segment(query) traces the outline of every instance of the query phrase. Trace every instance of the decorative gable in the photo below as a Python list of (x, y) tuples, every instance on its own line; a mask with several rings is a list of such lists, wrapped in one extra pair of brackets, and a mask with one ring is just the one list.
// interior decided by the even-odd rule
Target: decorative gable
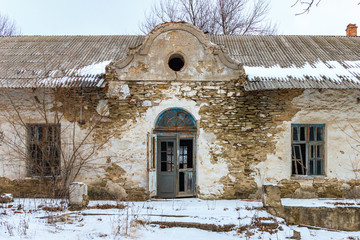
[(174, 80), (220, 81), (238, 79), (243, 72), (242, 64), (232, 59), (217, 45), (210, 42), (205, 34), (191, 24), (181, 22), (179, 23), (166, 23), (159, 25), (148, 34), (141, 45), (129, 51), (126, 57), (110, 64), (108, 69), (116, 75), (117, 80), (161, 80), (165, 81)]

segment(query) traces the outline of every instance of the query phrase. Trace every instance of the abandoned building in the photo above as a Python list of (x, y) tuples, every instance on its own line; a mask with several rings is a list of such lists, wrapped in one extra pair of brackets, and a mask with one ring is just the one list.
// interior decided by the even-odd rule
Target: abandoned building
[[(360, 38), (356, 36), (356, 25), (348, 25), (348, 36), (208, 36), (189, 23), (165, 23), (158, 26), (145, 36), (21, 36), (0, 38), (0, 82), (1, 100), (0, 105), (1, 161), (0, 166), (3, 191), (14, 191), (10, 182), (33, 183), (41, 176), (54, 176), (62, 181), (81, 181), (89, 185), (89, 196), (115, 196), (119, 198), (138, 199), (153, 197), (165, 198), (194, 196), (207, 199), (232, 198), (259, 198), (263, 184), (279, 185), (283, 197), (360, 197), (360, 121)], [(24, 192), (33, 190), (31, 185)]]

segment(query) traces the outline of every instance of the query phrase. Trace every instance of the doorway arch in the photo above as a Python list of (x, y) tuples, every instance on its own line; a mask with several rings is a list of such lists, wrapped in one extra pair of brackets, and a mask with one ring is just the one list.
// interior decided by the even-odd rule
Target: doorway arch
[(196, 164), (195, 153), (197, 125), (193, 116), (185, 110), (180, 108), (172, 108), (162, 112), (158, 117), (156, 122), (154, 131), (157, 136), (157, 155), (156, 159), (157, 183), (157, 191), (158, 197), (164, 198), (173, 197), (180, 197), (195, 196), (195, 176)]

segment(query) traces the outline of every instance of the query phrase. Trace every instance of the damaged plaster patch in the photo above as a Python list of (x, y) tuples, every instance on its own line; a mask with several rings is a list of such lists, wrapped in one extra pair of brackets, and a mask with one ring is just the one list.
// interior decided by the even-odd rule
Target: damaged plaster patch
[(277, 127), (282, 128), (282, 131), (275, 135), (273, 141), (275, 141), (275, 149), (274, 153), (268, 153), (265, 161), (250, 167), (257, 174), (253, 176), (257, 185), (260, 186), (267, 184), (273, 185), (278, 183), (282, 179), (286, 179), (290, 178), (291, 172), (291, 136), (287, 133), (291, 132), (291, 123), (286, 121)]
[(213, 133), (209, 133), (200, 128), (200, 132), (197, 144), (198, 148), (197, 161), (197, 184), (201, 186), (201, 197), (207, 198), (211, 198), (218, 197), (222, 195), (224, 186), (220, 182), (221, 178), (228, 175), (229, 171), (226, 161), (222, 158), (218, 158), (218, 160), (214, 164), (211, 158), (210, 152), (215, 152), (218, 154), (220, 154), (222, 150), (216, 143), (216, 135)]
[(100, 100), (96, 108), (97, 113), (101, 116), (109, 116), (109, 113), (108, 100)]
[(147, 107), (152, 106), (152, 102), (148, 100), (146, 100), (142, 102), (142, 106)]
[(149, 71), (149, 66), (143, 62), (139, 61), (137, 62), (137, 66), (131, 66), (129, 69), (129, 73), (145, 73)]
[(128, 85), (126, 84), (122, 84), (124, 85), (121, 85), (120, 91), (122, 94), (122, 98), (125, 99), (126, 99), (126, 97), (130, 96), (130, 90)]
[(130, 90), (128, 84), (122, 83), (124, 82), (111, 81), (108, 83), (109, 89), (106, 94), (107, 94), (108, 97), (122, 99), (126, 99), (129, 95), (130, 97)]

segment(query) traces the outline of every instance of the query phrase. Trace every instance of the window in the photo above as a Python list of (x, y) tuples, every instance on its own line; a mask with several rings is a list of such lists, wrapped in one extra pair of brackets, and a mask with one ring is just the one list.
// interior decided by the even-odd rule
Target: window
[(194, 119), (189, 113), (182, 109), (176, 108), (172, 108), (161, 113), (156, 123), (155, 131), (158, 132), (187, 132), (191, 133), (196, 132), (196, 123)]
[(324, 124), (293, 124), (292, 127), (292, 157), (291, 155), (292, 163), (292, 175), (324, 175)]
[(28, 171), (29, 175), (42, 176), (51, 176), (58, 175), (60, 170), (60, 124), (29, 124), (27, 129), (28, 133)]

